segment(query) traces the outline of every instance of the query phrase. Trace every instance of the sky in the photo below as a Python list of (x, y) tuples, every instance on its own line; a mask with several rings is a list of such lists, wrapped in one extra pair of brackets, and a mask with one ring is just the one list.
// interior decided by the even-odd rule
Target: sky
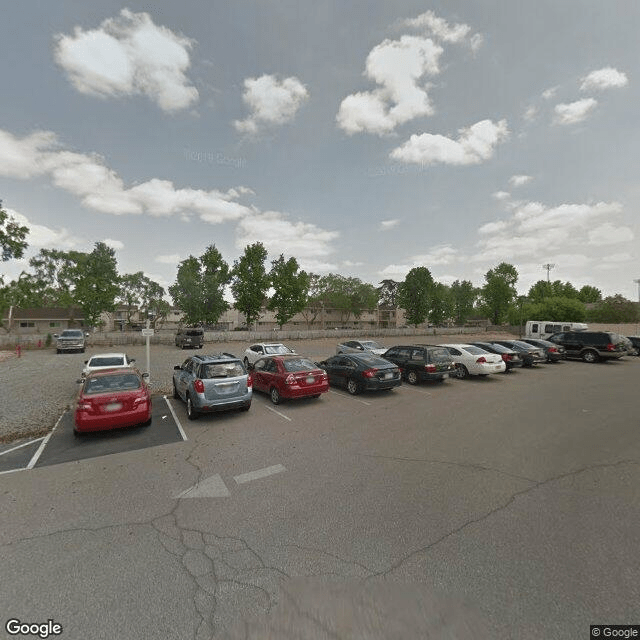
[(0, 263), (6, 281), (29, 269), (27, 260), (45, 247), (89, 252), (99, 240), (115, 249), (120, 274), (142, 271), (166, 288), (174, 282), (179, 262), (214, 243), (230, 266), (250, 243), (262, 241), (271, 259), (294, 256), (306, 271), (354, 276), (375, 285), (386, 278), (401, 281), (412, 267), (426, 266), (440, 283), (466, 279), (481, 287), (487, 270), (504, 261), (518, 268), (520, 294), (549, 273), (551, 278), (638, 300), (640, 209), (638, 106), (640, 102), (640, 4), (631, 0), (479, 0), (417, 1), (195, 0), (146, 2), (101, 0), (22, 1), (4, 6), (0, 58), (0, 197), (8, 213), (31, 229), (24, 259)]

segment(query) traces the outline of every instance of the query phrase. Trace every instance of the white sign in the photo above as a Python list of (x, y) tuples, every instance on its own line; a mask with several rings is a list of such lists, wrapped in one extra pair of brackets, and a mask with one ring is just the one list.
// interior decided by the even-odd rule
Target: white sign
[(141, 331), (142, 336), (153, 336), (154, 334), (154, 329), (150, 328), (143, 328)]

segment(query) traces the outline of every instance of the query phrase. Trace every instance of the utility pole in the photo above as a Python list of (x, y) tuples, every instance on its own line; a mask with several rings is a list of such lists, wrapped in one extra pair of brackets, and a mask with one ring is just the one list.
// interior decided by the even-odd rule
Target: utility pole
[(556, 265), (552, 263), (548, 263), (541, 266), (547, 270), (547, 281), (549, 284), (550, 280), (550, 273), (551, 269), (555, 268)]
[[(638, 314), (640, 317), (640, 279), (634, 279), (634, 284), (635, 282), (638, 286)], [(639, 333), (640, 329), (640, 325), (637, 324), (636, 333), (637, 334)]]

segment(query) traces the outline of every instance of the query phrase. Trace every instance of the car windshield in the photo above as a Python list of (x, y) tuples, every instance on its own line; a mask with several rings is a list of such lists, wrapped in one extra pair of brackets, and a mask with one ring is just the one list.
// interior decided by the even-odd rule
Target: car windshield
[(265, 345), (264, 349), (266, 354), (284, 354), (291, 353), (291, 350), (285, 346), (281, 344), (275, 345)]
[(283, 361), (284, 367), (287, 372), (291, 372), (308, 371), (312, 370), (317, 369), (316, 365), (308, 359), (300, 358), (293, 358), (289, 359), (286, 359)]
[(370, 349), (382, 349), (385, 347), (383, 347), (378, 343), (374, 341), (364, 341), (361, 343), (365, 348)]
[(243, 375), (245, 372), (240, 362), (226, 362), (222, 363), (215, 363), (203, 365), (201, 368), (201, 373), (200, 377), (203, 379), (222, 378), (235, 377)]
[(374, 355), (362, 354), (363, 355), (357, 354), (357, 360), (362, 363), (371, 367), (375, 367), (388, 366), (390, 365), (389, 361), (383, 359)]
[(188, 330), (185, 332), (187, 336), (201, 336), (203, 335), (203, 331), (198, 329), (199, 330)]
[(463, 350), (473, 355), (481, 355), (487, 353), (486, 350), (483, 349), (479, 347), (470, 345), (471, 346), (468, 346), (462, 347)]
[(61, 335), (61, 337), (70, 338), (82, 338), (84, 333), (80, 330), (64, 330)]
[(118, 366), (125, 365), (123, 356), (114, 356), (112, 357), (95, 357), (91, 359), (88, 364), (89, 367)]
[(83, 391), (87, 394), (109, 393), (121, 391), (139, 389), (141, 386), (141, 379), (135, 374), (119, 374), (113, 375), (87, 378)]
[(441, 348), (431, 349), (431, 362), (451, 362), (451, 356), (447, 349)]

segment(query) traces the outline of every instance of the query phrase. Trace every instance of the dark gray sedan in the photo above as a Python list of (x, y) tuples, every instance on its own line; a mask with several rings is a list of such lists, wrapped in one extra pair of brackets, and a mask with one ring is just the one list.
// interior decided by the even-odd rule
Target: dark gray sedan
[(366, 390), (388, 390), (401, 385), (401, 377), (399, 368), (391, 362), (371, 354), (350, 353), (332, 356), (327, 359), (316, 364), (327, 372), (330, 385), (345, 387), (350, 394), (354, 395)]

